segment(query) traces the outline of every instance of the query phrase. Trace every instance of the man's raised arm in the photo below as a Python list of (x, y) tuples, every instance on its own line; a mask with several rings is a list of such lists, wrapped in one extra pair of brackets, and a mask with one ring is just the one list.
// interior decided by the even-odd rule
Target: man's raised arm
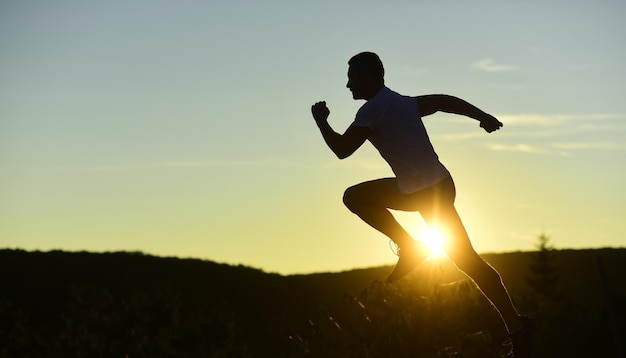
[(326, 102), (318, 102), (311, 107), (312, 114), (321, 133), (326, 143), (339, 159), (343, 159), (354, 153), (366, 140), (370, 130), (369, 128), (356, 126), (350, 126), (343, 135), (335, 132), (330, 126), (327, 121), (330, 111), (326, 106)]
[(433, 95), (417, 96), (418, 105), (421, 116), (426, 116), (435, 113), (439, 111), (467, 116), (479, 121), (482, 128), (489, 133), (499, 129), (504, 125), (494, 117), (471, 104), (459, 98), (453, 96), (438, 94)]

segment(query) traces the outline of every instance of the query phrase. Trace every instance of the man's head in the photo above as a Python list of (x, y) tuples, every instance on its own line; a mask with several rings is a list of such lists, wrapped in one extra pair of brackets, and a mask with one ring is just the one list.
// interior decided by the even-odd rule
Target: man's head
[(354, 56), (349, 60), (348, 81), (347, 86), (353, 94), (353, 99), (369, 99), (373, 97), (384, 84), (384, 68), (382, 62), (376, 53), (368, 52), (363, 52)]

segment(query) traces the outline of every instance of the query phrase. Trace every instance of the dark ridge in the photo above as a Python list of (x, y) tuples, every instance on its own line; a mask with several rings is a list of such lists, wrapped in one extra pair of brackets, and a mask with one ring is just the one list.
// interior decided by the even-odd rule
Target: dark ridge
[[(426, 356), (491, 357), (501, 353), (501, 342), (506, 338), (496, 313), (466, 279), (448, 261), (427, 261), (399, 284), (385, 286), (381, 282), (392, 268), (380, 267), (351, 270), (343, 272), (285, 276), (239, 265), (234, 266), (196, 259), (162, 258), (135, 252), (94, 253), (53, 251), (44, 252), (0, 249), (0, 357), (78, 356), (95, 357), (124, 356), (137, 357), (185, 356), (240, 357), (353, 357)], [(544, 354), (578, 356), (607, 356), (614, 353), (613, 328), (608, 322), (617, 322), (620, 335), (624, 337), (626, 317), (626, 249), (554, 250), (551, 260), (556, 273), (559, 298), (545, 298), (528, 283), (533, 274), (529, 268), (538, 257), (536, 252), (519, 252), (483, 255), (501, 274), (518, 307), (540, 319), (540, 333), (550, 335), (538, 343), (538, 350)], [(613, 309), (607, 310), (607, 295), (603, 292), (597, 267), (598, 257), (603, 261)], [(607, 311), (617, 316), (611, 321)]]

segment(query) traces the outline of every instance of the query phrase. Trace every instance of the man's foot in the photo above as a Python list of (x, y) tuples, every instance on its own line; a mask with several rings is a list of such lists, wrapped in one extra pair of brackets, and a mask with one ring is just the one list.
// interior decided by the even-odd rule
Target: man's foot
[(517, 330), (509, 334), (510, 338), (505, 344), (512, 345), (510, 352), (505, 356), (508, 358), (528, 358), (532, 357), (532, 353), (535, 333), (536, 333), (536, 326), (534, 321), (529, 317), (525, 316), (521, 316), (522, 326)]
[(427, 250), (420, 248), (417, 242), (416, 243), (402, 248), (398, 248), (398, 253), (399, 259), (394, 269), (386, 279), (386, 283), (392, 283), (398, 281), (409, 273), (428, 256)]

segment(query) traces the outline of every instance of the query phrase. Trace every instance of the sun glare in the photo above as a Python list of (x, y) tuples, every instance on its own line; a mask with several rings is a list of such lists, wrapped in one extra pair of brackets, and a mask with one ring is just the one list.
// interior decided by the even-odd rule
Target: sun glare
[(417, 239), (424, 243), (431, 251), (429, 258), (437, 259), (438, 258), (446, 257), (444, 249), (444, 237), (443, 233), (439, 230), (435, 228), (425, 228), (417, 235)]

